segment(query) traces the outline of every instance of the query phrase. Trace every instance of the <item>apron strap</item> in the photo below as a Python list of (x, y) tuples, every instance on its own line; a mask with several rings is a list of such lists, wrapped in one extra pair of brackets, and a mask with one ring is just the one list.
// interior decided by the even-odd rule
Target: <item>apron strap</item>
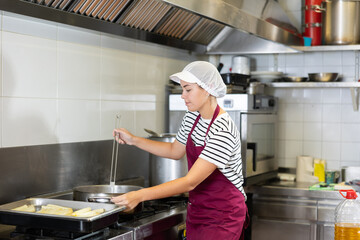
[(220, 111), (220, 108), (218, 104), (217, 106), (214, 113), (211, 121), (208, 127), (205, 137), (206, 137), (212, 124), (218, 115)]
[[(218, 104), (217, 106), (214, 113), (211, 121), (208, 127), (205, 137), (206, 137), (212, 124), (216, 118), (220, 111), (220, 108)], [(197, 124), (201, 116), (200, 114), (199, 114), (196, 119), (192, 127), (190, 133), (189, 131), (188, 139), (188, 141), (190, 137), (191, 139), (191, 135)]]

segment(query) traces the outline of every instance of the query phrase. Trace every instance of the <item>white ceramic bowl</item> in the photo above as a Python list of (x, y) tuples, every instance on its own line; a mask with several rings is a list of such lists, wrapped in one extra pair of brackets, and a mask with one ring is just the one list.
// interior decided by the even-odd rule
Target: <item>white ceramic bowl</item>
[(257, 71), (255, 72), (251, 72), (251, 74), (250, 74), (252, 79), (255, 79), (261, 82), (266, 83), (273, 82), (274, 80), (281, 79), (283, 76), (283, 72), (277, 72), (261, 71)]

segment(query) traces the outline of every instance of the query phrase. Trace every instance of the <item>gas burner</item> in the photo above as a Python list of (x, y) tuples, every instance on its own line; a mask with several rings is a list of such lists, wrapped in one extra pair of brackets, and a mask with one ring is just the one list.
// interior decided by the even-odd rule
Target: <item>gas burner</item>
[(182, 206), (186, 206), (188, 201), (188, 197), (185, 197), (179, 196), (177, 197), (172, 197), (154, 200), (152, 200), (144, 202), (144, 206), (142, 210), (142, 211), (136, 213), (130, 214), (121, 214), (120, 213), (118, 222), (113, 225), (114, 228), (119, 228), (117, 227), (124, 225), (122, 224), (126, 222), (139, 220), (148, 217), (155, 215), (159, 213), (165, 212), (177, 207)]
[(10, 234), (11, 239), (26, 240), (63, 240), (67, 239), (76, 240), (98, 240), (105, 239), (109, 234), (109, 228), (105, 228), (95, 232), (87, 233), (72, 232), (62, 231), (43, 229), (29, 228), (25, 227), (17, 226), (15, 231)]

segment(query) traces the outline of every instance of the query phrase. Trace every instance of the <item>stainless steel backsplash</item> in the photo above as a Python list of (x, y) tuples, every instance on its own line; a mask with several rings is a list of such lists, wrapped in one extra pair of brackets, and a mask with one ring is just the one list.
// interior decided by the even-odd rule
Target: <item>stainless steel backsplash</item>
[[(76, 186), (92, 184), (109, 184), (110, 178), (110, 167), (111, 161), (113, 140), (72, 143), (6, 148), (0, 148), (0, 175), (2, 180), (0, 183), (0, 204), (42, 194), (64, 191), (69, 190)], [(132, 146), (120, 145), (119, 150), (117, 173), (117, 180), (121, 180), (139, 177), (145, 178), (145, 185), (148, 185), (149, 173), (149, 154)]]

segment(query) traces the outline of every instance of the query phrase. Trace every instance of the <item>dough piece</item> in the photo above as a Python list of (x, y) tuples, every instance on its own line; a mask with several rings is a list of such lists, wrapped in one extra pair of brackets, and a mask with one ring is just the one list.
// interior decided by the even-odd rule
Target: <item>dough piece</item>
[(73, 214), (73, 210), (72, 208), (64, 207), (52, 204), (47, 204), (49, 205), (43, 206), (41, 207), (41, 211), (40, 209), (37, 213), (51, 214), (56, 215), (60, 215), (71, 216), (72, 212)]
[(76, 217), (92, 217), (100, 214), (106, 211), (102, 208), (99, 209), (93, 210), (91, 211), (81, 212), (77, 214), (76, 213)]
[(86, 207), (86, 208), (81, 209), (73, 212), (72, 215), (72, 216), (76, 216), (82, 214), (86, 212), (91, 211), (91, 208), (90, 207)]
[(35, 206), (31, 204), (32, 205), (24, 205), (13, 209), (11, 209), (16, 211), (31, 212), (35, 212)]

